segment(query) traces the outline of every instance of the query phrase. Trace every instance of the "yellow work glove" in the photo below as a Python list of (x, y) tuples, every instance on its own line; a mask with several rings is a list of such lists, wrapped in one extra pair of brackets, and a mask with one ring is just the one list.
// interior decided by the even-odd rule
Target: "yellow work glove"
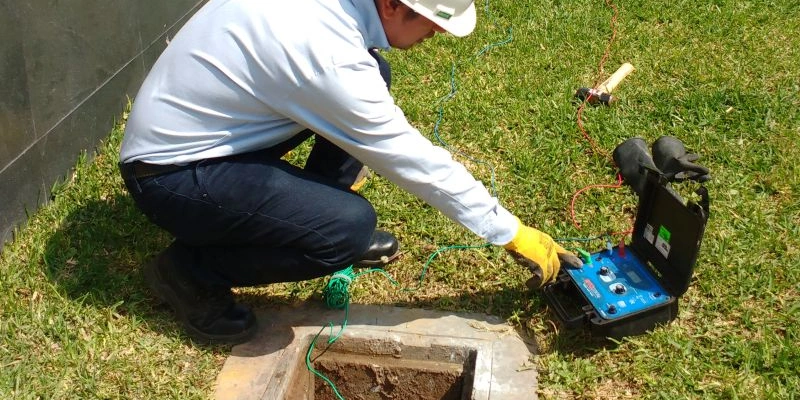
[(578, 257), (566, 250), (554, 241), (549, 235), (538, 230), (527, 226), (519, 221), (519, 228), (515, 236), (510, 243), (506, 244), (504, 247), (518, 263), (530, 270), (533, 275), (526, 283), (529, 288), (539, 288), (555, 279), (563, 263), (575, 268), (580, 268), (584, 264)]

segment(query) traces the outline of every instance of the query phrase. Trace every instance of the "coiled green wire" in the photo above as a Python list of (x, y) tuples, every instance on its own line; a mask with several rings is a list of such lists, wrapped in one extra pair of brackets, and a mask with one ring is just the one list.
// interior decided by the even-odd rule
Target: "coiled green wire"
[[(333, 334), (333, 323), (328, 324), (331, 333), (326, 345), (329, 347), (340, 338), (346, 327), (349, 319), (350, 285), (360, 276), (371, 273), (382, 273), (394, 286), (401, 286), (389, 273), (382, 269), (378, 268), (369, 269), (356, 273), (351, 265), (345, 269), (332, 274), (323, 291), (323, 300), (329, 308), (345, 310), (345, 315), (340, 329), (336, 335)], [(416, 287), (410, 288), (403, 287), (401, 291), (410, 292), (418, 290), (422, 285), (429, 266), (435, 257), (442, 252), (450, 250), (489, 248), (491, 244), (486, 244), (473, 246), (467, 245), (459, 245), (443, 247), (431, 254), (423, 267)], [(339, 400), (345, 400), (338, 391), (336, 387), (326, 376), (315, 369), (311, 362), (311, 355), (318, 339), (325, 327), (323, 326), (313, 339), (306, 354), (306, 368), (329, 385)]]

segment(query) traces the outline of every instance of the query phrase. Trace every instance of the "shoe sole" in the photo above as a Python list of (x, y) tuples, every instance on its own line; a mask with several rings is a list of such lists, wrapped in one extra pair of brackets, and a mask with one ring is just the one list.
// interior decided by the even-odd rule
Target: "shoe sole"
[(194, 327), (189, 321), (187, 315), (176, 305), (181, 303), (178, 296), (168, 285), (162, 283), (164, 280), (157, 266), (157, 260), (153, 260), (144, 266), (143, 271), (145, 280), (156, 298), (168, 304), (172, 308), (185, 331), (194, 340), (206, 344), (236, 344), (248, 341), (257, 332), (257, 323), (243, 332), (233, 335), (211, 335), (203, 332)]
[(361, 260), (354, 264), (355, 267), (378, 267), (386, 265), (390, 263), (396, 259), (402, 254), (399, 250), (390, 256), (385, 256), (378, 260)]

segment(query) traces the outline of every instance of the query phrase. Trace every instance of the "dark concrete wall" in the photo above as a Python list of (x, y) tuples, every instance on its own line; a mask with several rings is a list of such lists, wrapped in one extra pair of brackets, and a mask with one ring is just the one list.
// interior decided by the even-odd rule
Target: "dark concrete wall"
[(133, 98), (147, 71), (166, 45), (169, 38), (207, 0), (35, 0), (21, 1), (1, 0), (0, 5), (0, 128), (0, 246), (12, 237), (14, 229), (25, 222), (27, 212), (33, 211), (48, 200), (50, 188), (69, 173), (82, 151), (92, 152), (95, 145), (107, 136), (124, 110), (129, 98)]

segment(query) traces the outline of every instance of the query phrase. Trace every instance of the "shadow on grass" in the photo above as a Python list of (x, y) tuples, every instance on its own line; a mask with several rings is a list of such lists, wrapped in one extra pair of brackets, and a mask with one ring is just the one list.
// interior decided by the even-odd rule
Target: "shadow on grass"
[(141, 273), (141, 266), (168, 246), (172, 239), (170, 235), (153, 224), (136, 208), (131, 198), (124, 194), (103, 200), (92, 200), (75, 207), (63, 220), (61, 226), (49, 237), (43, 257), (46, 267), (45, 272), (58, 291), (77, 302), (90, 306), (110, 310), (118, 314), (144, 321), (150, 330), (168, 337), (181, 337), (187, 343), (207, 347), (224, 347), (228, 345), (212, 345), (194, 342), (185, 334), (170, 308), (152, 296)]
[(170, 236), (149, 222), (139, 211), (128, 196), (118, 195), (103, 200), (91, 199), (75, 207), (64, 217), (60, 226), (49, 236), (43, 256), (46, 268), (45, 273), (59, 292), (79, 303), (103, 309), (144, 321), (149, 329), (167, 336), (180, 336), (181, 329), (168, 307), (151, 296), (142, 276), (140, 266), (166, 247), (171, 240)]
[[(56, 231), (49, 237), (44, 254), (47, 275), (59, 291), (78, 302), (100, 308), (108, 308), (121, 315), (128, 315), (145, 321), (150, 329), (167, 336), (180, 336), (182, 331), (169, 308), (153, 299), (141, 275), (140, 266), (169, 245), (171, 236), (148, 221), (135, 206), (130, 198), (123, 194), (103, 200), (90, 200), (71, 210)], [(496, 288), (492, 290), (386, 304), (388, 306), (458, 312), (472, 310), (515, 309), (538, 294), (523, 288)], [(557, 332), (554, 315), (544, 312), (544, 301), (533, 301), (533, 313), (546, 315), (553, 323), (544, 321), (548, 331), (536, 333), (555, 338), (546, 346), (531, 344), (537, 342), (526, 332), (516, 329), (528, 344), (532, 353), (538, 353), (542, 347), (548, 352), (552, 351), (585, 354), (609, 344), (575, 332)], [(245, 294), (241, 298), (244, 302), (262, 308), (281, 304), (281, 300)], [(320, 295), (316, 294), (304, 301), (321, 303)], [(283, 342), (288, 343), (293, 339), (288, 331), (279, 333), (287, 336)], [(498, 315), (503, 319), (510, 316)]]

